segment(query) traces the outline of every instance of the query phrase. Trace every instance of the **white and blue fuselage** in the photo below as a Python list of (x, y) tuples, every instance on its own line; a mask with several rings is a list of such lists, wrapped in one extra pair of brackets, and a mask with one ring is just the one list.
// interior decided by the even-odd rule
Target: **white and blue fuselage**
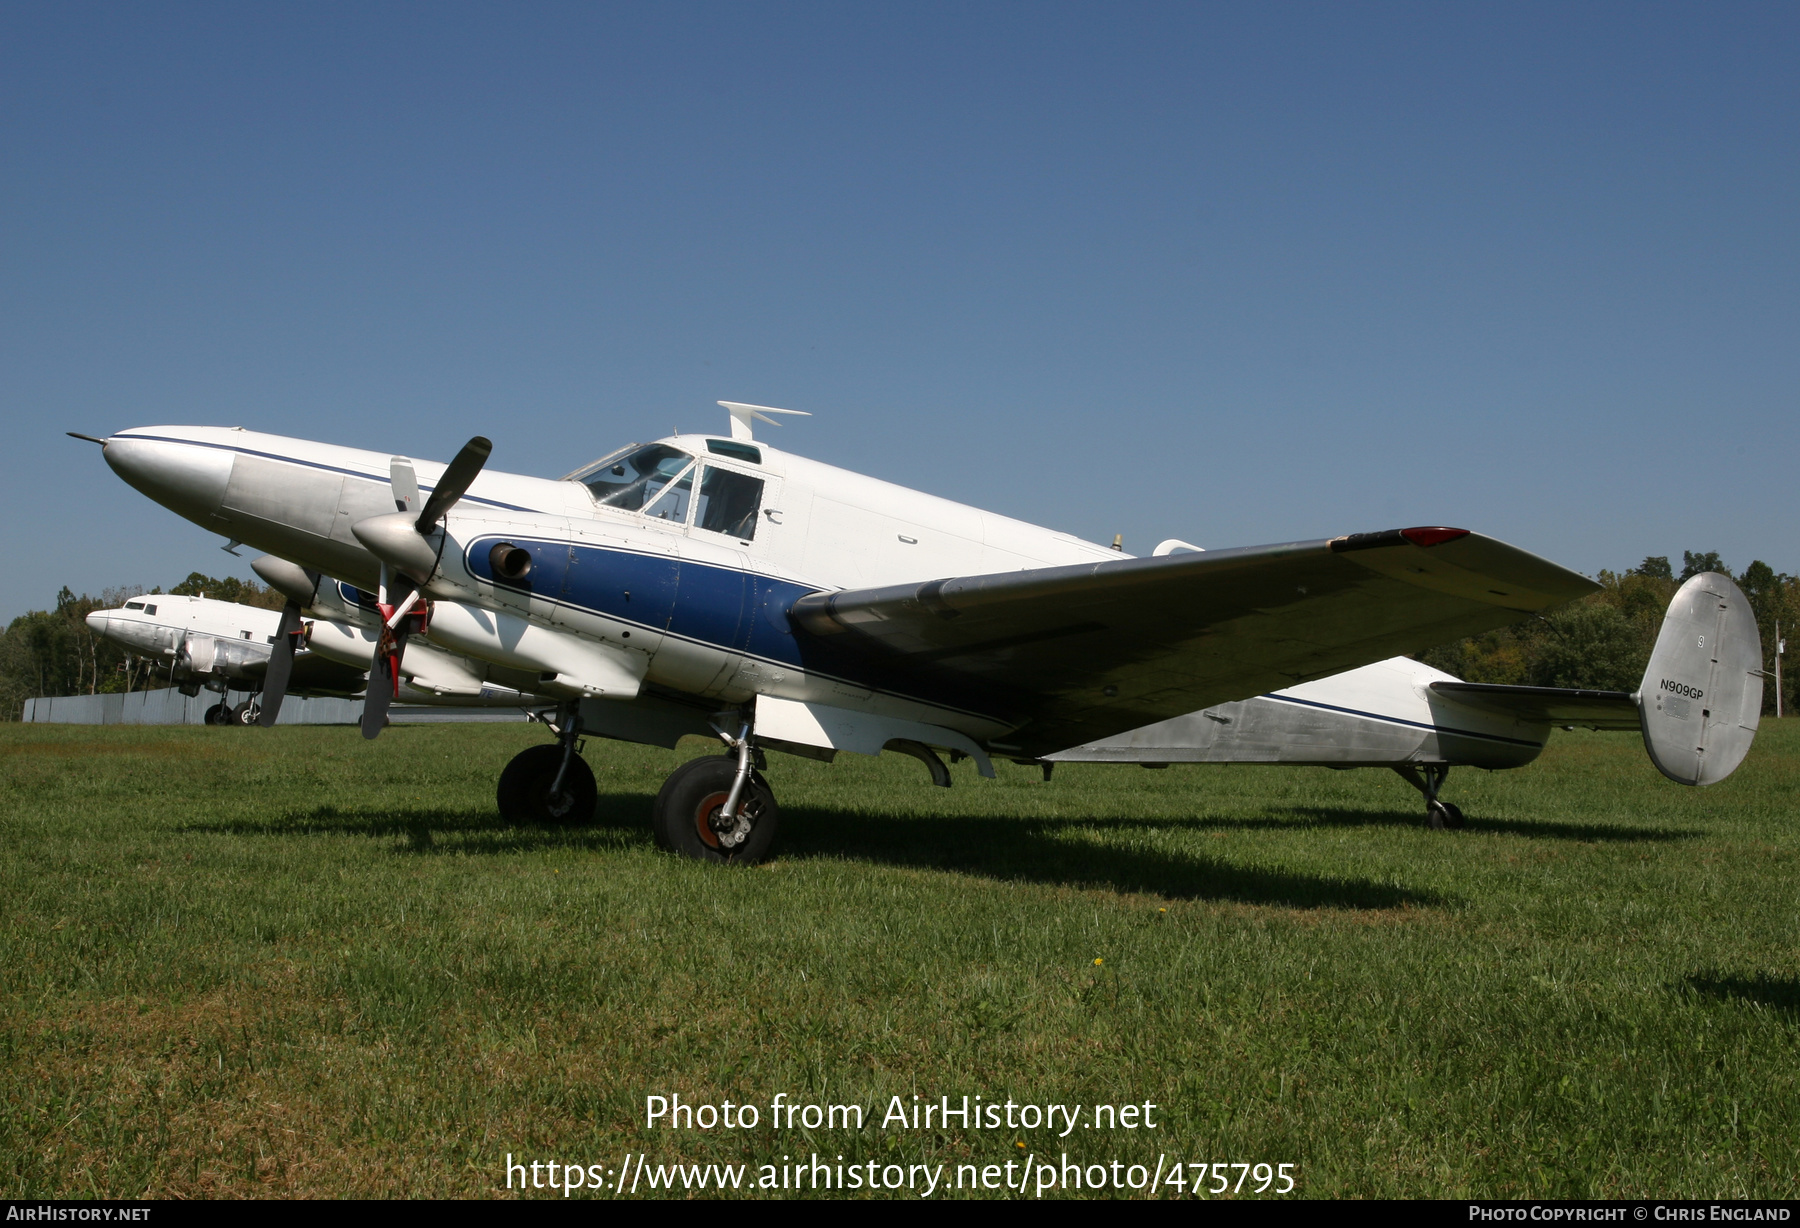
[[(860, 719), (892, 727), (869, 734), (876, 748), (911, 725), (950, 731), (1005, 753), (1006, 734), (1020, 723), (1005, 705), (898, 661), (888, 665), (797, 633), (786, 613), (805, 594), (1115, 560), (1123, 555), (1096, 543), (782, 452), (764, 443), (704, 435), (679, 435), (622, 451), (558, 481), (484, 469), (452, 511), (429, 594), (441, 608), (425, 634), (445, 648), (512, 668), (536, 668), (553, 694), (559, 679), (600, 678), (569, 693), (599, 701), (664, 696), (721, 709), (756, 704), (759, 726), (774, 740), (828, 746), (855, 743), (841, 728)], [(351, 531), (353, 524), (395, 512), (389, 454), (227, 428), (153, 427), (124, 431), (106, 440), (106, 459), (123, 478), (152, 498), (213, 531), (372, 591), (381, 581), (380, 564)], [(1367, 759), (1346, 758), (1343, 745), (1307, 758), (1308, 737), (1268, 752), (1268, 762), (1433, 762), (1454, 748), (1456, 761), (1510, 767), (1536, 756), (1549, 729), (1443, 703), (1425, 688), (1440, 673), (1395, 660), (1183, 718), (1215, 741), (1233, 742), (1264, 726), (1269, 745), (1327, 719), (1371, 730)], [(496, 570), (497, 546), (525, 551), (530, 561), (510, 578)], [(430, 492), (445, 467), (416, 461), (420, 490)]]

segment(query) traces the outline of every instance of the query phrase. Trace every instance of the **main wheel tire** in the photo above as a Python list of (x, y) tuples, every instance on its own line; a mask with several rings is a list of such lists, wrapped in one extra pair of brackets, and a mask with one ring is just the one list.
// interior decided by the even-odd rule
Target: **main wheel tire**
[(203, 718), (205, 725), (218, 726), (226, 725), (230, 723), (227, 706), (223, 703), (217, 703), (206, 710)]
[(235, 708), (229, 710), (229, 719), (228, 723), (241, 726), (250, 726), (256, 724), (257, 714), (256, 706), (253, 701), (247, 700)]
[(1440, 801), (1434, 800), (1427, 803), (1427, 822), (1429, 827), (1434, 830), (1443, 830), (1454, 826), (1451, 820), (1448, 806)]
[(496, 799), (500, 813), (509, 823), (524, 825), (569, 826), (589, 823), (593, 819), (597, 802), (597, 786), (592, 770), (578, 754), (572, 757), (559, 794), (552, 797), (550, 790), (563, 759), (563, 746), (553, 743), (531, 747), (514, 757), (503, 771), (498, 781)]
[(1451, 803), (1442, 803), (1446, 813), (1448, 828), (1459, 829), (1465, 826), (1465, 817), (1459, 807)]
[(736, 864), (755, 864), (767, 857), (777, 832), (779, 813), (771, 788), (760, 774), (753, 770), (740, 798), (739, 818), (748, 822), (747, 831), (738, 823), (730, 830), (720, 832), (717, 819), (727, 800), (737, 772), (737, 756), (731, 754), (698, 758), (683, 765), (668, 777), (657, 797), (653, 812), (653, 834), (660, 848), (699, 860)]

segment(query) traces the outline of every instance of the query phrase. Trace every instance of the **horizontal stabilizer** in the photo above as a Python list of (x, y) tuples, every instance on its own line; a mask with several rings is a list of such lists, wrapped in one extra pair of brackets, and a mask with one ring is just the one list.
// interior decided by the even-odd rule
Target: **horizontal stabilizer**
[(1465, 706), (1530, 723), (1583, 727), (1598, 730), (1639, 730), (1642, 724), (1635, 697), (1626, 692), (1474, 683), (1459, 681), (1439, 681), (1429, 684), (1434, 694)]

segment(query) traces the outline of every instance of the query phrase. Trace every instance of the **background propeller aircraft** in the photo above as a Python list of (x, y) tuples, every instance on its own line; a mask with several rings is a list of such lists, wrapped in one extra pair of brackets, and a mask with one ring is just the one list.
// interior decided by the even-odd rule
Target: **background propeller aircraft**
[[(778, 451), (754, 440), (751, 422), (782, 411), (721, 401), (732, 414), (731, 436), (684, 435), (624, 448), (556, 481), (483, 470), (492, 445), (477, 437), (446, 466), (235, 429), (153, 426), (104, 439), (106, 461), (132, 486), (198, 524), (376, 594), (365, 737), (377, 735), (415, 638), (507, 672), (557, 703), (556, 744), (528, 749), (505, 768), (498, 789), (501, 810), (514, 820), (569, 821), (591, 816), (597, 788), (576, 747), (583, 733), (670, 746), (686, 733), (719, 736), (731, 753), (688, 761), (665, 781), (653, 812), (663, 846), (710, 860), (756, 861), (769, 850), (779, 813), (762, 769), (764, 747), (820, 758), (893, 749), (921, 758), (941, 784), (950, 778), (936, 752), (969, 757), (992, 776), (990, 754), (1042, 763), (1115, 744), (1123, 734), (1225, 704), (1280, 702), (1347, 670), (1351, 688), (1381, 689), (1364, 665), (1518, 621), (1595, 590), (1587, 578), (1467, 530), (1427, 527), (1211, 552), (1186, 549), (1143, 558)], [(1649, 741), (1668, 734), (1694, 749), (1651, 753), (1667, 774), (1705, 784), (1741, 759), (1760, 704), (1760, 648), (1742, 638), (1741, 598), (1717, 593), (1688, 610), (1702, 643), (1658, 645), (1661, 690), (1635, 701)], [(1457, 725), (1431, 726), (1440, 746), (1504, 745), (1503, 728), (1543, 731), (1561, 720), (1545, 695), (1504, 699), (1492, 688), (1464, 692)], [(302, 587), (290, 574), (280, 640), (299, 626)], [(1438, 820), (1442, 758), (1417, 778)], [(1172, 762), (1168, 737), (1149, 750)]]
[[(271, 661), (283, 651), (278, 647), (281, 619), (274, 611), (202, 597), (155, 594), (131, 599), (121, 608), (91, 612), (84, 621), (97, 634), (168, 669), (171, 683), (190, 697), (204, 688), (217, 692), (222, 699), (205, 714), (209, 724), (251, 724), (260, 713), (256, 700), (272, 676)], [(284, 688), (308, 694), (354, 696), (364, 689), (364, 671), (321, 655), (295, 650), (288, 641)], [(247, 693), (237, 705), (230, 704), (230, 691)], [(272, 725), (273, 709), (262, 713)]]
[[(199, 597), (152, 594), (130, 600), (123, 607), (90, 613), (85, 622), (97, 635), (168, 668), (172, 683), (186, 695), (203, 689), (247, 693), (235, 706), (225, 699), (206, 712), (208, 724), (275, 724), (285, 693), (349, 697), (363, 694), (382, 623), (371, 598), (350, 586), (322, 577), (313, 585), (302, 570), (282, 560), (264, 556), (252, 565), (284, 593), (299, 579), (301, 600), (289, 596), (289, 607), (300, 609), (305, 619), (289, 631), (287, 612)], [(400, 698), (409, 704), (521, 707), (543, 701), (494, 679), (499, 668), (455, 656), (423, 640), (409, 644), (402, 660)]]

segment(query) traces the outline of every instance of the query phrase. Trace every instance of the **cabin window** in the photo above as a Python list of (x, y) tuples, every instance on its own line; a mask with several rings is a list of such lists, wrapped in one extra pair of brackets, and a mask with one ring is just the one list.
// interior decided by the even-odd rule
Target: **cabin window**
[(760, 449), (753, 445), (737, 441), (709, 439), (707, 443), (708, 452), (753, 464), (761, 464)]
[(581, 480), (599, 503), (622, 510), (634, 511), (644, 510), (693, 463), (692, 457), (679, 449), (663, 444), (653, 444), (599, 466), (582, 476)]
[(141, 611), (145, 609), (145, 604), (140, 601), (138, 602), (127, 602), (125, 609), (132, 610)]
[(761, 479), (708, 465), (701, 485), (698, 514), (699, 527), (747, 541), (753, 539), (764, 483)]
[(157, 606), (153, 604), (149, 604), (142, 607), (144, 612), (148, 615), (154, 616), (157, 612)]

